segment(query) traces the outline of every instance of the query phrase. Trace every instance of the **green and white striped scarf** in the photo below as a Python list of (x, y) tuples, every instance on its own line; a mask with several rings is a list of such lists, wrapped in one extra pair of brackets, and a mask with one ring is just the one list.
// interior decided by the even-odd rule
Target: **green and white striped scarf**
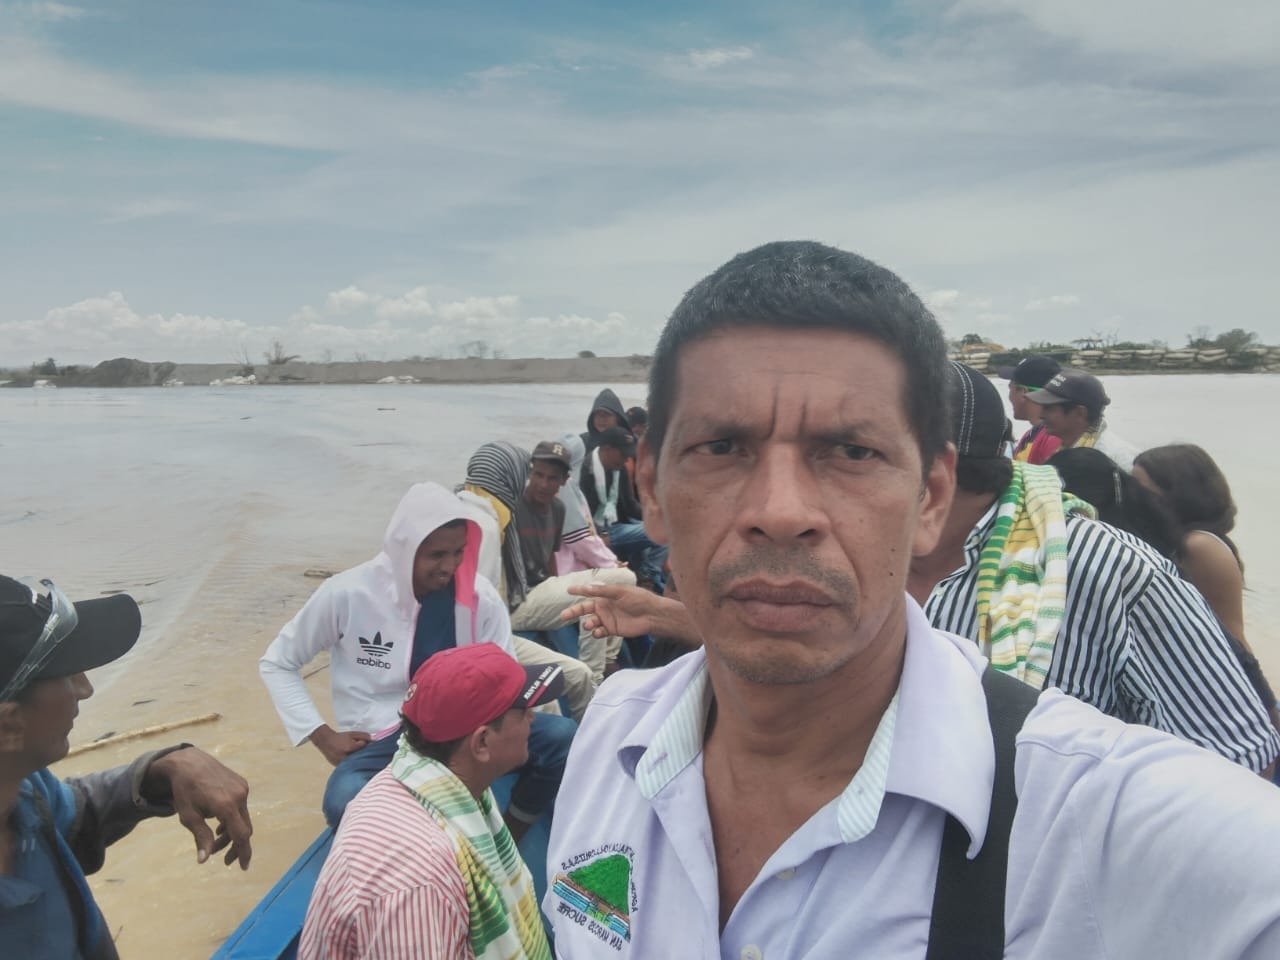
[(541, 921), (532, 879), (498, 810), (492, 792), (486, 789), (478, 801), (446, 765), (412, 751), (402, 735), (390, 768), (394, 777), (405, 785), (446, 834), (452, 844), (466, 890), (470, 919), (470, 941), (477, 960), (553, 960)]
[(1050, 466), (1014, 462), (1012, 480), (1000, 498), (994, 525), (980, 556), (977, 589), (977, 615), (980, 644), (990, 646), (989, 656), (992, 666), (1021, 680), (1038, 689), (1042, 688), (1053, 659), (1056, 641), (1065, 613), (1067, 566), (1066, 514), (1078, 513), (1094, 519), (1096, 511), (1085, 502), (1063, 492), (1058, 473)]

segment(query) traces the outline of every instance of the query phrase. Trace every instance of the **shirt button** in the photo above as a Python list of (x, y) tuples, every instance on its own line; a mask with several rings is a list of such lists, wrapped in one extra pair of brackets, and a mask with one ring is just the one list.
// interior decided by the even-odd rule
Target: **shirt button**
[(777, 879), (784, 880), (788, 880), (794, 877), (796, 872), (795, 868), (789, 868), (779, 871), (776, 875)]
[(740, 960), (763, 960), (763, 954), (760, 948), (755, 945), (748, 945), (741, 950)]

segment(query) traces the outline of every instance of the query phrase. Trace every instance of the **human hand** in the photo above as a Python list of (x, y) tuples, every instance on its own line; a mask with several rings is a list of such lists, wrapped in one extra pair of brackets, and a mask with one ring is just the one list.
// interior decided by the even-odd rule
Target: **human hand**
[(310, 736), (311, 741), (332, 765), (336, 766), (349, 755), (366, 746), (372, 739), (370, 734), (358, 731), (340, 732), (333, 729), (326, 724), (317, 728)]
[(567, 592), (586, 598), (562, 612), (561, 619), (567, 621), (582, 620), (582, 625), (598, 638), (609, 636), (639, 636), (647, 633), (681, 640), (697, 646), (702, 641), (682, 602), (659, 596), (640, 587), (617, 584), (596, 583), (569, 587)]
[[(238, 860), (243, 871), (248, 868), (252, 854), (251, 842), (252, 824), (247, 805), (249, 789), (247, 781), (206, 752), (194, 747), (187, 747), (164, 755), (150, 764), (143, 780), (143, 793), (149, 796), (168, 795), (179, 820), (195, 837), (198, 863), (205, 863), (211, 855), (229, 847), (224, 857), (226, 866)], [(206, 821), (217, 820), (216, 836)]]

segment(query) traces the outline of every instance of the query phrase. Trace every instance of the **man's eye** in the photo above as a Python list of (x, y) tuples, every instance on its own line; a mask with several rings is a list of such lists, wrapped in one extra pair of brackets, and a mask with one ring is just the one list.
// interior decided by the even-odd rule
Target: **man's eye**
[(735, 451), (736, 445), (734, 441), (729, 439), (716, 439), (699, 445), (703, 451), (716, 456), (722, 456), (727, 455)]
[(856, 461), (862, 461), (870, 459), (876, 455), (876, 451), (867, 447), (855, 444), (842, 444), (838, 449), (846, 459)]

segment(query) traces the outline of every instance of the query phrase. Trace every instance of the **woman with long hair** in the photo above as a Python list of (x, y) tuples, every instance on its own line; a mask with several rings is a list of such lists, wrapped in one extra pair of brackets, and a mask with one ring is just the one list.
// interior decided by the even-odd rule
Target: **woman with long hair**
[(1191, 444), (1172, 444), (1147, 450), (1135, 458), (1133, 477), (1156, 495), (1183, 528), (1182, 542), (1173, 557), (1184, 578), (1196, 586), (1225, 627), (1247, 646), (1244, 631), (1243, 604), (1243, 567), (1238, 550), (1228, 535), (1234, 526), (1236, 509), (1227, 480), (1211, 457), (1201, 447)]

